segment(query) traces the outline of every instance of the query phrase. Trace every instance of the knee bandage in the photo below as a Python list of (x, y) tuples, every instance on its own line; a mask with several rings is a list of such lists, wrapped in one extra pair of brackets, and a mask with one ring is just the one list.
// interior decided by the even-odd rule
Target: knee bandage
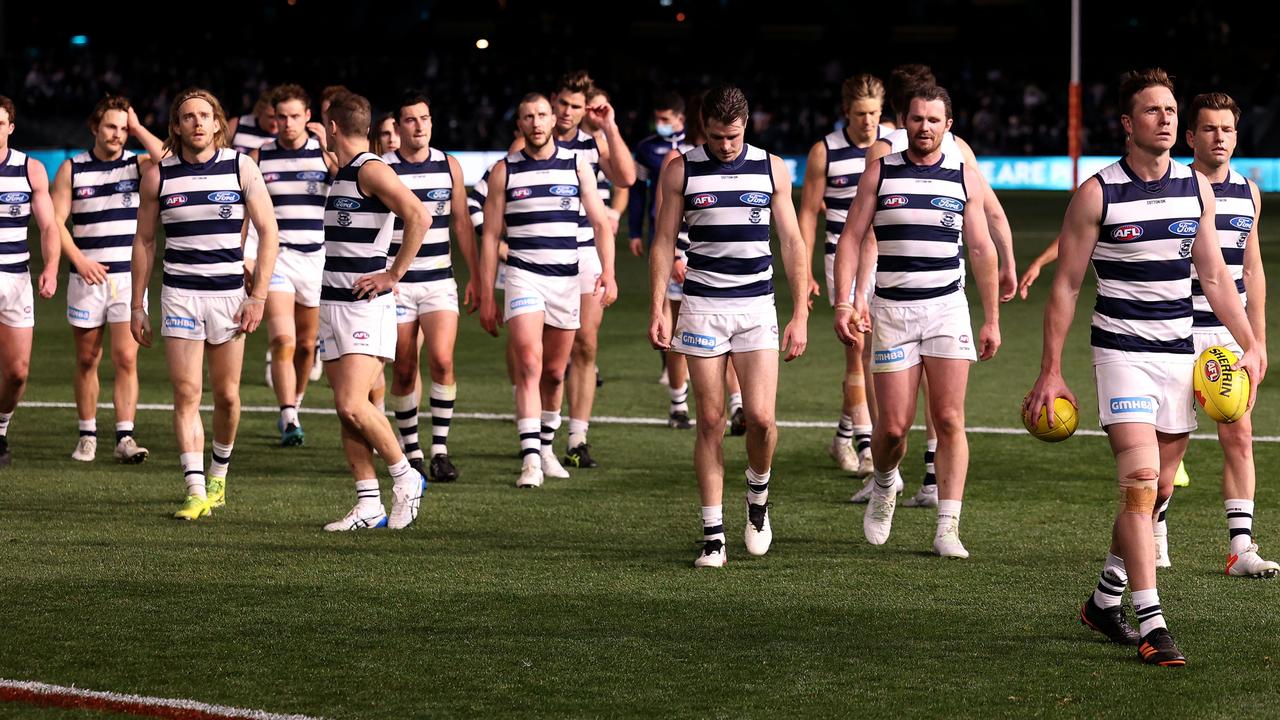
[(1119, 513), (1134, 513), (1149, 516), (1153, 513), (1157, 495), (1159, 472), (1159, 451), (1157, 446), (1153, 444), (1137, 446), (1121, 452), (1116, 455), (1119, 490)]

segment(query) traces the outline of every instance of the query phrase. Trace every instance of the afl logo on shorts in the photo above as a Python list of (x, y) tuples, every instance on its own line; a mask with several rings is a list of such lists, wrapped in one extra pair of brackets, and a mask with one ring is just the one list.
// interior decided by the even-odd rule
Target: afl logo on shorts
[(509, 192), (509, 198), (512, 200), (518, 200), (527, 198), (532, 195), (532, 188), (527, 187), (513, 188)]
[(709, 193), (704, 193), (693, 196), (690, 200), (690, 204), (695, 208), (705, 208), (713, 206), (718, 202), (718, 198), (715, 194)]
[(1135, 240), (1139, 238), (1143, 235), (1143, 229), (1140, 225), (1129, 224), (1115, 228), (1111, 233), (1111, 237), (1115, 240)]
[(894, 195), (885, 197), (881, 201), (881, 206), (884, 208), (898, 208), (908, 205), (908, 198), (901, 195)]
[(451, 190), (447, 189), (434, 189), (427, 193), (427, 199), (434, 201), (438, 201), (449, 200), (451, 197)]
[(1176, 235), (1185, 236), (1195, 235), (1198, 230), (1199, 221), (1189, 220), (1184, 220), (1171, 223), (1168, 228), (1170, 232)]
[(763, 207), (769, 205), (770, 201), (770, 196), (764, 193), (756, 192), (751, 192), (740, 195), (739, 200), (744, 204), (757, 207)]
[(165, 207), (177, 207), (186, 204), (188, 201), (188, 196), (181, 194), (175, 194), (167, 197), (164, 201)]
[(346, 211), (355, 210), (360, 208), (360, 203), (356, 200), (351, 198), (341, 197), (335, 199), (332, 204), (333, 208)]
[(356, 340), (361, 341), (368, 340), (370, 336), (368, 332), (362, 331), (357, 331), (352, 333), (352, 337)]
[(88, 198), (93, 197), (96, 193), (96, 189), (93, 187), (81, 187), (76, 189), (75, 193), (77, 198)]
[(554, 185), (549, 188), (549, 192), (553, 195), (564, 197), (567, 196), (576, 196), (578, 193), (578, 187), (570, 185)]
[(230, 203), (234, 203), (239, 201), (241, 197), (239, 193), (228, 191), (220, 191), (218, 192), (211, 193), (207, 196), (210, 202), (223, 204)]
[(931, 200), (930, 204), (940, 209), (953, 212), (959, 212), (963, 210), (963, 203), (956, 199), (947, 197), (936, 197)]

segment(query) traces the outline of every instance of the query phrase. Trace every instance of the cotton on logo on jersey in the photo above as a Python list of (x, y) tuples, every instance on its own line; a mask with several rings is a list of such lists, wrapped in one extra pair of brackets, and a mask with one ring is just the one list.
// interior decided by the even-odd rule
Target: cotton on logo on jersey
[(1116, 240), (1135, 240), (1141, 237), (1144, 231), (1140, 225), (1129, 224), (1115, 228), (1111, 233), (1111, 237)]
[(881, 204), (882, 208), (895, 208), (907, 206), (910, 201), (905, 196), (899, 195), (895, 195), (891, 196), (888, 196), (882, 199)]
[(1132, 413), (1155, 413), (1155, 406), (1153, 400), (1148, 397), (1116, 397), (1110, 399), (1109, 406), (1111, 412), (1115, 414)]
[(695, 208), (705, 208), (713, 206), (718, 203), (718, 198), (715, 194), (709, 193), (704, 193), (693, 196), (690, 200), (690, 204)]

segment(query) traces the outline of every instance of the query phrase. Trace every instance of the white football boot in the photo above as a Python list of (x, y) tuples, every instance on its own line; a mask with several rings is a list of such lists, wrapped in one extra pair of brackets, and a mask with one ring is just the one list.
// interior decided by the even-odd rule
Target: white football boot
[(719, 568), (724, 567), (727, 562), (727, 556), (724, 542), (720, 540), (712, 540), (710, 541), (705, 541), (703, 548), (694, 562), (694, 568)]
[(539, 462), (532, 462), (523, 466), (521, 473), (515, 484), (516, 488), (537, 488), (542, 486), (544, 478), (544, 474)]
[(864, 536), (869, 543), (875, 545), (883, 545), (890, 536), (898, 489), (902, 484), (900, 474), (895, 471), (895, 483), (888, 487), (882, 487), (873, 480), (869, 482), (871, 490), (863, 521)]
[(393, 499), (392, 509), (388, 517), (387, 528), (392, 529), (402, 529), (408, 527), (418, 516), (421, 500), (427, 486), (426, 479), (415, 470), (405, 479), (394, 482), (392, 491)]
[(909, 507), (929, 507), (936, 508), (938, 505), (938, 499), (937, 484), (931, 485), (922, 485), (918, 492), (913, 496), (904, 500), (904, 506)]
[(751, 504), (748, 498), (747, 505), (747, 521), (744, 533), (745, 544), (748, 553), (754, 556), (762, 556), (766, 554), (771, 546), (772, 532), (768, 510), (768, 504)]
[(843, 442), (838, 437), (833, 439), (828, 449), (829, 454), (842, 470), (849, 473), (856, 473), (859, 469), (859, 459), (852, 443)]
[(366, 514), (362, 512), (358, 503), (348, 514), (339, 520), (325, 524), (324, 530), (330, 532), (337, 532), (387, 527), (387, 517), (384, 506), (379, 502), (376, 512)]
[(569, 471), (565, 470), (549, 446), (544, 448), (540, 452), (541, 466), (542, 474), (546, 477), (558, 479), (566, 479), (570, 477)]
[(75, 450), (70, 454), (72, 459), (82, 462), (93, 462), (96, 456), (97, 440), (96, 436), (86, 435), (81, 435), (78, 440)]
[(934, 553), (942, 557), (964, 559), (969, 557), (969, 553), (960, 541), (957, 521), (951, 520), (935, 536), (933, 543)]
[(1280, 573), (1280, 565), (1275, 562), (1262, 559), (1258, 553), (1258, 544), (1250, 544), (1242, 553), (1229, 555), (1227, 562), (1226, 575), (1234, 577), (1275, 578)]

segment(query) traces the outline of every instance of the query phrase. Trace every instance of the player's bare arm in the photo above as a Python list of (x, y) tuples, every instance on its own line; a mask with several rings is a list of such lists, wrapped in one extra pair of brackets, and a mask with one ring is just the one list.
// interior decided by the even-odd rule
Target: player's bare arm
[(501, 318), (496, 305), (494, 284), (495, 286), (503, 225), (498, 219), (505, 218), (505, 205), (507, 174), (506, 160), (501, 160), (491, 168), (488, 185), (489, 191), (486, 197), (484, 208), (484, 217), (492, 219), (483, 224), (481, 244), (479, 257), (481, 265), (480, 286), (480, 322), (485, 331), (496, 337)]
[[(463, 303), (468, 308), (468, 314), (474, 313), (478, 309), (479, 299), (475, 286), (478, 279), (479, 268), (477, 246), (477, 241), (469, 210), (466, 203), (456, 200), (450, 204), (454, 233), (457, 239), (457, 244), (467, 268), (468, 280), (464, 288)], [(459, 162), (452, 156), (448, 156), (452, 187), (452, 198), (461, 199), (466, 197), (466, 190), (463, 180), (463, 174)]]
[(1264, 377), (1268, 367), (1268, 357), (1266, 337), (1266, 280), (1262, 261), (1258, 229), (1262, 208), (1259, 188), (1253, 181), (1248, 180), (1255, 210), (1255, 219), (1246, 243), (1243, 273), (1247, 296), (1249, 300), (1245, 310), (1255, 337), (1257, 353), (1262, 373)]
[[(965, 229), (965, 241), (984, 310), (984, 322), (979, 333), (979, 360), (988, 360), (994, 357), (1001, 343), (999, 323), (999, 307), (1001, 300), (998, 275), (997, 248), (989, 232), (986, 221), (985, 194), (977, 193), (966, 202), (964, 217)], [(966, 187), (977, 187), (980, 175), (973, 165), (965, 164), (964, 169)]]
[(782, 258), (793, 300), (792, 315), (783, 332), (782, 345), (785, 362), (802, 356), (807, 348), (807, 324), (809, 312), (807, 281), (810, 277), (810, 264), (805, 242), (801, 235), (792, 198), (792, 180), (785, 164), (779, 156), (769, 155), (775, 189), (773, 200), (772, 215), (779, 238)]
[[(874, 254), (868, 264), (865, 251), (874, 252), (874, 246), (867, 241), (875, 211), (875, 206), (882, 167), (880, 162), (868, 162), (858, 184), (858, 191), (855, 196), (838, 242), (834, 267), (835, 292), (838, 298), (848, 298), (854, 287), (868, 287), (871, 268), (874, 264)], [(860, 324), (865, 325), (863, 318), (866, 312), (865, 296), (860, 292), (852, 304), (844, 300), (835, 304), (835, 331), (840, 340), (849, 346), (859, 341)], [(877, 147), (885, 143), (875, 143), (872, 147)]]
[(403, 242), (391, 265), (384, 271), (363, 276), (355, 281), (353, 291), (357, 298), (372, 297), (390, 291), (408, 270), (422, 243), (430, 221), (423, 203), (399, 179), (394, 170), (383, 162), (367, 162), (359, 169), (358, 184), (361, 192), (378, 198), (398, 217), (404, 220)]
[(236, 319), (241, 333), (254, 333), (262, 319), (266, 298), (278, 251), (278, 228), (271, 199), (256, 162), (241, 161), (238, 168), (241, 186), (244, 193), (246, 216), (257, 233), (258, 251), (250, 293), (246, 298)]
[(601, 274), (596, 283), (595, 293), (603, 306), (608, 307), (616, 300), (618, 293), (614, 267), (615, 256), (614, 237), (607, 208), (600, 196), (596, 186), (595, 177), (589, 164), (579, 156), (577, 170), (582, 203), (588, 220), (592, 225), (602, 269)]
[(957, 136), (955, 141), (960, 148), (966, 167), (975, 169), (976, 184), (970, 187), (981, 187), (984, 205), (985, 223), (999, 256), (999, 268), (1000, 302), (1007, 302), (1013, 298), (1018, 288), (1018, 277), (1016, 273), (1016, 260), (1013, 250), (1012, 232), (1005, 212), (994, 190), (981, 173), (976, 170), (979, 166), (975, 155), (969, 145)]
[(823, 199), (823, 192), (826, 180), (825, 176), (827, 159), (825, 143), (820, 141), (814, 144), (808, 155), (805, 175), (802, 188), (801, 203), (798, 214), (798, 221), (800, 232), (804, 240), (809, 261), (809, 293), (813, 298), (821, 295), (821, 288), (812, 272), (812, 261), (818, 236), (820, 232), (817, 228)]
[(107, 281), (107, 269), (105, 265), (88, 259), (75, 244), (67, 224), (71, 214), (72, 196), (72, 174), (71, 161), (67, 160), (62, 163), (54, 179), (50, 192), (53, 209), (59, 233), (61, 250), (75, 270), (87, 284), (94, 285)]
[(132, 294), (131, 301), (131, 332), (135, 340), (144, 347), (151, 347), (152, 333), (149, 319), (144, 304), (149, 279), (151, 275), (155, 256), (155, 237), (159, 214), (158, 196), (160, 181), (159, 165), (151, 164), (142, 171), (139, 189), (139, 208), (131, 261)]
[(670, 348), (672, 337), (670, 324), (664, 309), (667, 283), (671, 276), (677, 235), (683, 213), (683, 202), (682, 191), (685, 173), (685, 162), (682, 156), (669, 159), (660, 175), (658, 192), (660, 197), (649, 261), (651, 293), (649, 339), (654, 348), (666, 350)]
[(52, 297), (57, 290), (59, 258), (59, 252), (62, 240), (49, 191), (49, 182), (46, 169), (41, 162), (32, 158), (28, 158), (28, 180), (32, 189), (31, 210), (41, 237), (42, 256), (44, 267), (38, 278), (38, 291), (41, 297), (47, 299)]

